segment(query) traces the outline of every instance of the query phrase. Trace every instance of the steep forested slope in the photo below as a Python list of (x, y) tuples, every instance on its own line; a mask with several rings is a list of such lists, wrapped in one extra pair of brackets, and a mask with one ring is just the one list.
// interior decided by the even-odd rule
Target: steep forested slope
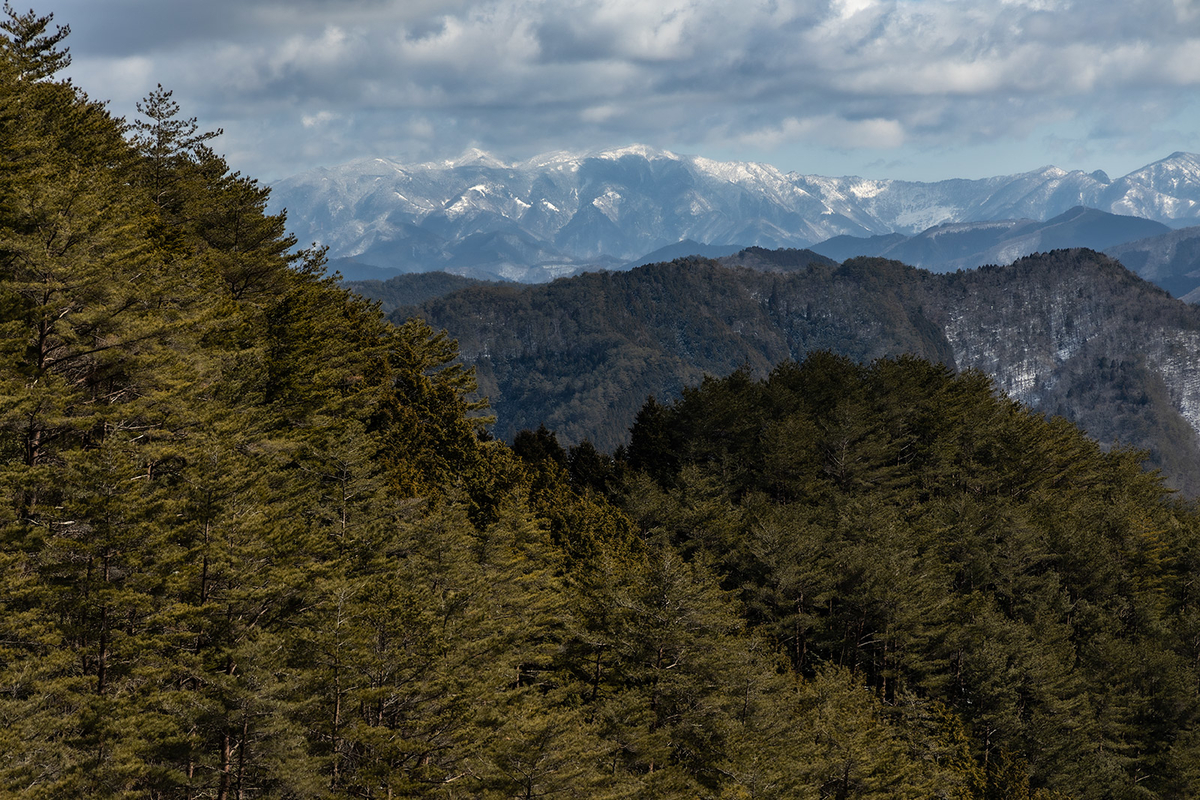
[(940, 276), (881, 259), (853, 259), (840, 266), (816, 256), (799, 262), (795, 251), (754, 250), (720, 261), (693, 259), (643, 267), (628, 273), (585, 275), (546, 286), (459, 292), (424, 304), (417, 312), (435, 326), (453, 330), (500, 418), (500, 436), (543, 423), (571, 442), (587, 437), (605, 450), (619, 446), (643, 396), (672, 397), (703, 374), (723, 375), (744, 364), (760, 377), (781, 360), (824, 348), (862, 361), (909, 352), (959, 369), (980, 368), (1019, 401), (1079, 422), (1107, 447), (1117, 442), (1147, 449), (1176, 485), (1193, 494), (1200, 490), (1200, 409), (1199, 312), (1133, 275), (1106, 257), (1090, 251), (1062, 251), (1027, 257), (1010, 266)]
[[(502, 418), (497, 431), (504, 437), (543, 421), (571, 442), (587, 437), (606, 450), (618, 445), (646, 395), (672, 396), (705, 374), (726, 374), (744, 364), (761, 373), (797, 352), (828, 347), (867, 360), (893, 352), (911, 351), (933, 358), (953, 359), (944, 337), (919, 312), (911, 315), (893, 295), (893, 281), (867, 285), (823, 259), (786, 274), (730, 269), (704, 259), (686, 259), (621, 273), (592, 273), (545, 286), (463, 290), (425, 304), (418, 312), (435, 326), (454, 330), (464, 359), (477, 368), (482, 389)], [(793, 286), (814, 286), (813, 291), (792, 291)]]

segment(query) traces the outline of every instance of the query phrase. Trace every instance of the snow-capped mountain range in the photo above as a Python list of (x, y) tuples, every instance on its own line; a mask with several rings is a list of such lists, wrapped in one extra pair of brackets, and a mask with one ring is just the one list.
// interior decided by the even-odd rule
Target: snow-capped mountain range
[(1176, 229), (1200, 223), (1200, 156), (1180, 152), (1114, 180), (1100, 171), (1089, 173), (1047, 167), (1021, 174), (975, 180), (957, 179), (929, 183), (784, 173), (769, 164), (719, 161), (638, 146), (584, 153), (554, 152), (512, 164), (475, 149), (452, 161), (407, 165), (377, 157), (311, 171), (277, 182), (272, 188), (271, 211), (287, 209), (289, 229), (303, 242), (327, 245), (331, 259), (350, 259), (395, 273), (443, 270), (473, 276), (542, 281), (589, 266), (617, 267), (641, 255), (685, 239), (715, 245), (806, 247), (836, 236), (869, 236), (893, 233), (916, 234), (938, 224), (1024, 219), (1045, 221), (1079, 205), (1154, 220)]

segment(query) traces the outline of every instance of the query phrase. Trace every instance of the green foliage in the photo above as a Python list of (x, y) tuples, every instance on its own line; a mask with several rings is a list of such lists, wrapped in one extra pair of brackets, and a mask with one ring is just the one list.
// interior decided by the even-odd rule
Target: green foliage
[(67, 50), (58, 50), (58, 46), (70, 33), (70, 26), (57, 26), (54, 33), (47, 32), (54, 14), (39, 16), (32, 10), (22, 14), (15, 11), (9, 3), (5, 3), (2, 10), (6, 18), (0, 22), (0, 27), (7, 35), (5, 57), (15, 65), (21, 78), (33, 81), (45, 80), (69, 65), (71, 60)]
[[(1187, 779), (1169, 755), (1197, 724), (1196, 662), (1183, 657), (1175, 631), (1193, 617), (1189, 565), (1177, 560), (1200, 544), (1200, 519), (1190, 507), (1171, 500), (1158, 477), (1141, 471), (1139, 453), (1121, 450), (1106, 453), (1062, 419), (1045, 419), (1004, 398), (978, 373), (957, 374), (910, 357), (863, 364), (820, 352), (801, 363), (781, 364), (765, 381), (752, 381), (744, 372), (706, 381), (669, 407), (649, 401), (632, 433), (626, 460), (654, 479), (628, 481), (626, 507), (647, 536), (662, 531), (683, 552), (718, 565), (723, 585), (739, 594), (752, 627), (778, 644), (798, 671), (813, 676), (832, 665), (849, 669), (890, 707), (913, 695), (946, 703), (966, 722), (972, 736), (944, 727), (943, 741), (958, 741), (963, 796), (978, 796), (986, 780), (987, 796), (1067, 795), (1176, 796)], [(960, 754), (968, 741), (974, 762)]]

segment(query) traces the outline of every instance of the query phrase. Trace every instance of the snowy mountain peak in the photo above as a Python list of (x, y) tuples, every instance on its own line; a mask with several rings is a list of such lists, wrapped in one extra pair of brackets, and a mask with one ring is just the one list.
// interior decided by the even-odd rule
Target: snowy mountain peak
[(1176, 152), (1169, 156), (1125, 175), (1125, 179), (1144, 180), (1152, 176), (1170, 174), (1200, 175), (1200, 155), (1183, 152)]
[(690, 158), (691, 163), (699, 170), (716, 178), (728, 181), (732, 183), (742, 183), (765, 180), (772, 181), (786, 181), (787, 177), (774, 166), (757, 162), (744, 162), (740, 161), (726, 162), (695, 156)]
[(1169, 156), (1155, 163), (1156, 164), (1172, 164), (1187, 165), (1193, 167), (1200, 165), (1200, 155), (1181, 151), (1176, 151)]
[(1065, 170), (1053, 165), (1046, 165), (1027, 174), (1028, 175), (1055, 179), (1067, 176), (1069, 173)]
[(1200, 223), (1200, 156), (1179, 152), (1113, 182), (1102, 172), (1067, 171), (1051, 166), (1016, 175), (930, 183), (783, 173), (771, 164), (714, 160), (634, 144), (586, 152), (557, 151), (510, 163), (474, 147), (453, 160), (408, 166), (383, 159), (368, 159), (294, 176), (272, 186), (271, 209), (289, 209), (288, 225), (300, 241), (328, 244), (331, 257), (355, 255), (365, 262), (407, 271), (454, 268), (460, 261), (476, 271), (486, 268), (491, 275), (535, 274), (541, 262), (514, 264), (513, 250), (479, 251), (480, 234), (510, 233), (541, 244), (524, 250), (560, 270), (571, 264), (623, 263), (686, 239), (710, 245), (805, 247), (836, 236), (913, 235), (942, 223), (980, 223), (999, 220), (1046, 220), (1078, 206), (1155, 220), (1176, 228)]
[(489, 153), (478, 148), (468, 148), (458, 158), (440, 162), (445, 169), (452, 169), (469, 166), (505, 169), (511, 166)]
[(1193, 215), (1195, 202), (1200, 200), (1200, 156), (1183, 152), (1176, 152), (1166, 158), (1129, 173), (1120, 182), (1126, 185), (1168, 196), (1158, 203), (1162, 211), (1174, 218)]
[(565, 167), (569, 169), (577, 169), (583, 156), (571, 151), (552, 151), (547, 153), (539, 154), (515, 166), (520, 169), (525, 170), (554, 169), (561, 170)]
[(593, 158), (616, 160), (629, 156), (641, 157), (647, 160), (665, 159), (678, 161), (681, 157), (672, 152), (655, 148), (641, 144), (632, 144), (625, 147), (601, 150), (588, 154)]

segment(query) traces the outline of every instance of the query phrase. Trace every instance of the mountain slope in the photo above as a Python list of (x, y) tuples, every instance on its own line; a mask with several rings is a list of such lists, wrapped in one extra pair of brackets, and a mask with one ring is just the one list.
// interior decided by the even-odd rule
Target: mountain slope
[[(618, 446), (647, 394), (670, 398), (705, 374), (724, 375), (742, 366), (761, 376), (780, 361), (825, 348), (863, 362), (909, 352), (960, 369), (979, 369), (1020, 402), (1082, 422), (1103, 443), (1144, 447), (1177, 485), (1193, 493), (1200, 490), (1200, 360), (1200, 313), (1094, 251), (1071, 250), (1024, 258), (1009, 266), (939, 276), (889, 260), (855, 259), (838, 266), (822, 258), (785, 272), (733, 267), (753, 262), (746, 252), (720, 261), (685, 259), (620, 273), (589, 274), (543, 286), (464, 290), (424, 304), (417, 312), (436, 327), (452, 330), (502, 421), (496, 433), (505, 437), (543, 422), (571, 442), (587, 438), (605, 449)], [(1093, 408), (1089, 404), (1102, 395), (1112, 402)]]
[(400, 307), (414, 306), (467, 287), (487, 283), (478, 280), (442, 272), (429, 272), (398, 275), (385, 280), (369, 279), (342, 281), (342, 287), (370, 301), (378, 302), (382, 311), (388, 313)]

